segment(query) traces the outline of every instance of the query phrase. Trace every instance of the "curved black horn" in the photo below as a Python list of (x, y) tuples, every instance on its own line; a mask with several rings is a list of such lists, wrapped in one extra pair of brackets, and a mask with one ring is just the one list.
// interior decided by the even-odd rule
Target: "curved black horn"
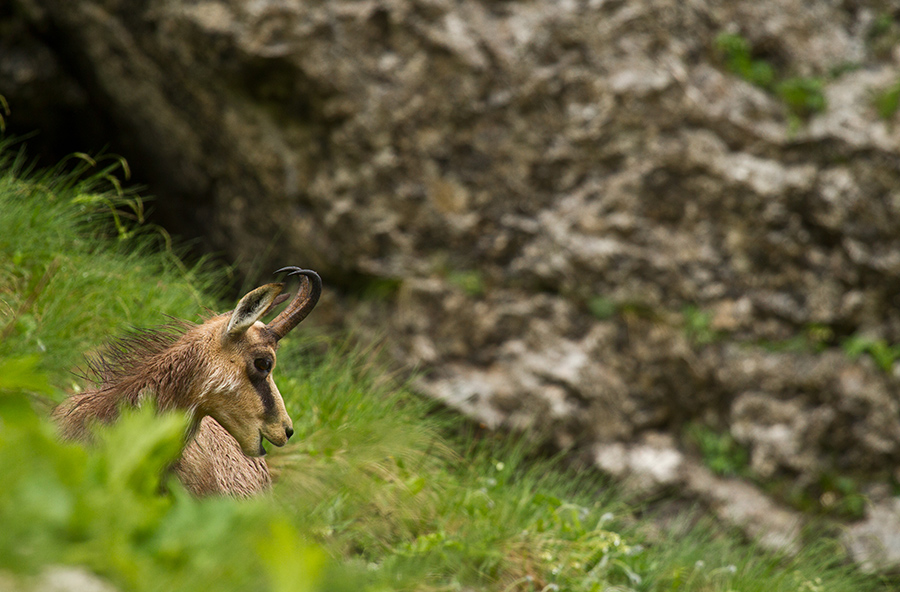
[(267, 325), (268, 329), (274, 333), (276, 340), (280, 340), (306, 317), (318, 302), (322, 289), (322, 282), (320, 277), (315, 271), (303, 269), (298, 267), (285, 267), (275, 272), (277, 274), (288, 271), (288, 276), (295, 275), (303, 276), (301, 289), (287, 307), (274, 319)]

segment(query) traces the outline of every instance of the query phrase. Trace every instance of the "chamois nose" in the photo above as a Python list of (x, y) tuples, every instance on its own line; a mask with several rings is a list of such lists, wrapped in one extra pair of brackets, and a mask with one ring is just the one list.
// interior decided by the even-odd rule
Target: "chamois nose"
[(294, 431), (292, 427), (285, 427), (285, 432), (287, 439), (290, 439), (294, 433)]

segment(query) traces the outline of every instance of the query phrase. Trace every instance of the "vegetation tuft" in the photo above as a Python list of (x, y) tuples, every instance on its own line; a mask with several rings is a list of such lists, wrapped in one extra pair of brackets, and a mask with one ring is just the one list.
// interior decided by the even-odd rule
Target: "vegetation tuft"
[(692, 423), (685, 427), (686, 438), (693, 446), (697, 447), (704, 462), (715, 473), (724, 476), (740, 476), (747, 477), (751, 475), (749, 468), (749, 454), (745, 448), (733, 438), (729, 431), (720, 432), (700, 423)]
[(748, 40), (739, 34), (731, 33), (721, 33), (716, 37), (715, 44), (716, 50), (726, 69), (750, 83), (778, 96), (788, 109), (793, 126), (815, 114), (825, 110), (827, 106), (824, 90), (825, 79), (818, 77), (787, 77), (766, 60), (754, 57), (753, 50)]
[(878, 93), (873, 96), (873, 105), (881, 118), (888, 121), (892, 120), (894, 116), (900, 108), (900, 80)]
[(884, 372), (888, 373), (892, 372), (895, 363), (900, 356), (900, 345), (894, 344), (890, 344), (883, 339), (875, 339), (856, 334), (843, 341), (842, 345), (847, 355), (852, 359), (856, 359), (865, 354), (869, 355), (878, 367)]
[(866, 34), (866, 40), (868, 48), (875, 56), (881, 59), (888, 59), (900, 41), (900, 23), (891, 12), (883, 12), (873, 19)]
[[(29, 171), (23, 158), (6, 146), (0, 153), (0, 582), (25, 590), (44, 572), (56, 566), (77, 566), (124, 590), (317, 590), (674, 591), (870, 591), (891, 589), (890, 582), (854, 571), (835, 547), (821, 544), (791, 558), (765, 553), (714, 523), (663, 528), (639, 517), (610, 485), (590, 471), (577, 471), (562, 460), (540, 455), (525, 439), (473, 432), (467, 423), (412, 395), (382, 364), (377, 352), (303, 330), (283, 340), (276, 377), (296, 426), (295, 442), (269, 456), (279, 481), (271, 494), (250, 500), (192, 498), (162, 470), (177, 456), (187, 420), (179, 414), (159, 416), (151, 410), (127, 413), (117, 425), (104, 429), (92, 449), (58, 441), (46, 415), (50, 404), (87, 386), (72, 370), (83, 364), (82, 356), (129, 327), (164, 324), (168, 315), (193, 320), (207, 310), (229, 307), (217, 299), (225, 275), (202, 266), (185, 268), (159, 231), (140, 224), (142, 203), (112, 180), (122, 161), (76, 158), (76, 166), (47, 172)], [(712, 450), (737, 468), (743, 462), (728, 448)]]
[(682, 309), (682, 315), (686, 334), (693, 344), (700, 346), (708, 345), (723, 338), (722, 335), (712, 327), (713, 314), (709, 311), (704, 311), (694, 306), (687, 306)]

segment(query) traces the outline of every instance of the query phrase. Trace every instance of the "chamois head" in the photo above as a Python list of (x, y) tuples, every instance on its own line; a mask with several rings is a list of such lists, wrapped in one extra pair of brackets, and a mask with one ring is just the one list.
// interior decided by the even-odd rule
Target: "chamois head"
[(306, 317), (316, 304), (321, 293), (321, 280), (314, 271), (292, 267), (280, 269), (277, 273), (289, 271), (289, 275), (300, 275), (303, 279), (301, 289), (285, 310), (267, 325), (258, 320), (273, 306), (284, 287), (283, 283), (268, 284), (255, 289), (244, 296), (232, 312), (217, 316), (203, 324), (211, 329), (208, 335), (210, 369), (196, 407), (199, 416), (210, 415), (235, 438), (244, 453), (249, 456), (260, 456), (265, 454), (262, 437), (278, 447), (284, 445), (293, 433), (292, 422), (286, 411), (283, 399), (272, 377), (272, 372), (275, 366), (278, 341)]

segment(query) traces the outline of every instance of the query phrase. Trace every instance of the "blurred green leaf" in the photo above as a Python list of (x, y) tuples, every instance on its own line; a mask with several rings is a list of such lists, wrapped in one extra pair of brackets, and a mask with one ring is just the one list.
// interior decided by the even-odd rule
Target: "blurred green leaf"
[(32, 355), (6, 358), (0, 358), (0, 394), (19, 391), (24, 391), (44, 393), (50, 393), (52, 390), (47, 377), (39, 368), (41, 356), (37, 354)]
[(781, 81), (776, 88), (776, 92), (795, 116), (804, 118), (825, 110), (826, 106), (826, 99), (824, 93), (824, 82), (821, 78), (803, 77), (794, 77)]
[(883, 119), (888, 120), (892, 119), (900, 107), (900, 80), (886, 89), (876, 94), (873, 99), (874, 104), (879, 116)]
[(273, 521), (270, 525), (268, 534), (258, 541), (260, 554), (266, 564), (273, 592), (313, 592), (319, 588), (318, 583), (323, 571), (326, 557), (322, 551), (304, 544), (293, 527), (282, 521)]
[(607, 298), (601, 296), (597, 296), (589, 300), (588, 307), (591, 313), (597, 318), (601, 320), (605, 320), (614, 316), (618, 311), (618, 307), (615, 302)]

